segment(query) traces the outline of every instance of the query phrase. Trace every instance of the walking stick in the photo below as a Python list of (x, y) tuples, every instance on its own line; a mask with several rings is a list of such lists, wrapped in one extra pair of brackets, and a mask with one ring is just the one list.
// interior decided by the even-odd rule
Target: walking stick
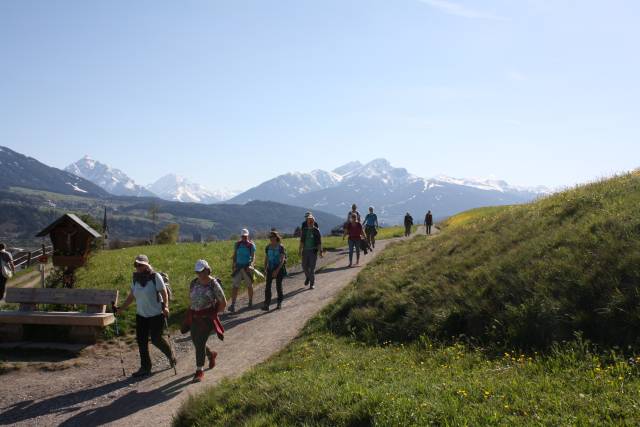
[(123, 376), (126, 376), (123, 357), (121, 344), (120, 339), (120, 335), (118, 321), (118, 317), (116, 311), (115, 301), (113, 302), (112, 303), (112, 312), (114, 313), (115, 323), (116, 335), (118, 338), (118, 346), (121, 365)]
[[(173, 357), (176, 358), (176, 355), (168, 324), (167, 316), (163, 315), (165, 328), (166, 327), (169, 344)], [(177, 359), (175, 363), (172, 359), (169, 363), (173, 365), (174, 373), (177, 377)]]

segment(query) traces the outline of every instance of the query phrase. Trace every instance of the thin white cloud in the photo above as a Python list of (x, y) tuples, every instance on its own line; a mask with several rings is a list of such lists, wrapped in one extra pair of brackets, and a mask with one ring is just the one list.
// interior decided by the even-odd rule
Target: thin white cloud
[(430, 6), (440, 11), (451, 15), (463, 17), (471, 19), (479, 19), (499, 21), (507, 21), (508, 19), (504, 17), (490, 13), (480, 11), (469, 8), (461, 4), (446, 0), (419, 0), (420, 2)]

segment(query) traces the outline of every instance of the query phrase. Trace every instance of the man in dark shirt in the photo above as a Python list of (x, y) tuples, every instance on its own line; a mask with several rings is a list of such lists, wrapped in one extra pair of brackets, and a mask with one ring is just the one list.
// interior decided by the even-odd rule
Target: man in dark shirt
[(431, 230), (433, 223), (433, 217), (431, 211), (429, 210), (426, 215), (425, 218), (425, 220), (426, 234), (429, 235), (431, 234)]

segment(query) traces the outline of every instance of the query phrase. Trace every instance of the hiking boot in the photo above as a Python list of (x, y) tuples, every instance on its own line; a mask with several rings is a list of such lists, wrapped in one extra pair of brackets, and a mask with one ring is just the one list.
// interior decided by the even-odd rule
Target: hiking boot
[(199, 383), (203, 381), (204, 377), (204, 371), (199, 369), (197, 369), (192, 381), (194, 383)]
[(269, 306), (265, 304), (265, 306), (264, 304), (261, 308), (262, 311), (264, 311), (268, 312), (269, 310)]
[(132, 377), (137, 378), (145, 377), (151, 375), (151, 371), (150, 369), (140, 368), (140, 369), (132, 374)]
[(235, 304), (231, 304), (228, 309), (229, 312), (231, 313), (235, 313)]
[(217, 356), (217, 352), (213, 351), (207, 351), (207, 355), (206, 353), (209, 362), (209, 366), (208, 364), (209, 369), (213, 369), (215, 367), (215, 363)]
[(310, 280), (309, 279), (305, 279), (304, 286), (308, 286), (310, 284)]

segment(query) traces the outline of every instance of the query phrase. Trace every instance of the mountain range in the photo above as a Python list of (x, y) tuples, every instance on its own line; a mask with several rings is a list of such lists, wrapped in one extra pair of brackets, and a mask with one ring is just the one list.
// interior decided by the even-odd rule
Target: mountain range
[(461, 211), (476, 207), (522, 203), (530, 201), (551, 191), (543, 187), (529, 188), (514, 187), (501, 180), (483, 180), (459, 179), (443, 176), (427, 179), (410, 174), (406, 169), (394, 167), (385, 159), (377, 159), (365, 164), (356, 161), (350, 162), (331, 171), (315, 170), (309, 173), (288, 173), (269, 180), (238, 195), (227, 202), (232, 203), (245, 203), (255, 200), (267, 200), (319, 209), (346, 218), (352, 203), (357, 203), (362, 213), (370, 206), (374, 206), (381, 221), (392, 224), (400, 223), (407, 211), (420, 219), (427, 210), (432, 210), (436, 218), (444, 218)]
[(223, 191), (212, 191), (199, 184), (194, 183), (183, 177), (173, 174), (168, 174), (160, 178), (155, 182), (146, 186), (139, 185), (122, 171), (86, 156), (66, 167), (65, 170), (92, 182), (111, 194), (119, 196), (148, 197), (158, 197), (165, 200), (192, 203), (202, 203), (209, 204), (224, 201), (234, 196), (237, 192)]
[[(62, 214), (68, 212), (91, 215), (99, 222), (106, 207), (108, 214), (109, 234), (112, 240), (141, 241), (147, 240), (167, 224), (176, 223), (180, 225), (180, 238), (185, 239), (226, 239), (239, 233), (241, 228), (248, 228), (254, 233), (263, 233), (275, 228), (285, 233), (293, 233), (297, 225), (302, 222), (306, 208), (274, 202), (257, 201), (243, 205), (233, 204), (210, 204), (169, 201), (150, 196), (124, 174), (95, 162), (93, 169), (115, 177), (118, 181), (100, 180), (106, 186), (108, 182), (112, 191), (132, 192), (146, 196), (114, 195), (88, 180), (63, 170), (48, 166), (37, 160), (0, 145), (0, 240), (15, 245), (35, 246), (41, 242), (33, 236)], [(342, 220), (336, 216), (322, 212), (315, 212), (319, 222), (327, 227), (323, 230), (328, 232)], [(91, 175), (95, 178), (102, 175), (96, 172)]]
[(72, 173), (48, 166), (35, 159), (16, 152), (6, 147), (0, 146), (0, 189), (9, 189), (13, 187), (17, 187), (55, 192), (60, 194), (93, 197), (108, 197), (109, 193), (98, 185)]

